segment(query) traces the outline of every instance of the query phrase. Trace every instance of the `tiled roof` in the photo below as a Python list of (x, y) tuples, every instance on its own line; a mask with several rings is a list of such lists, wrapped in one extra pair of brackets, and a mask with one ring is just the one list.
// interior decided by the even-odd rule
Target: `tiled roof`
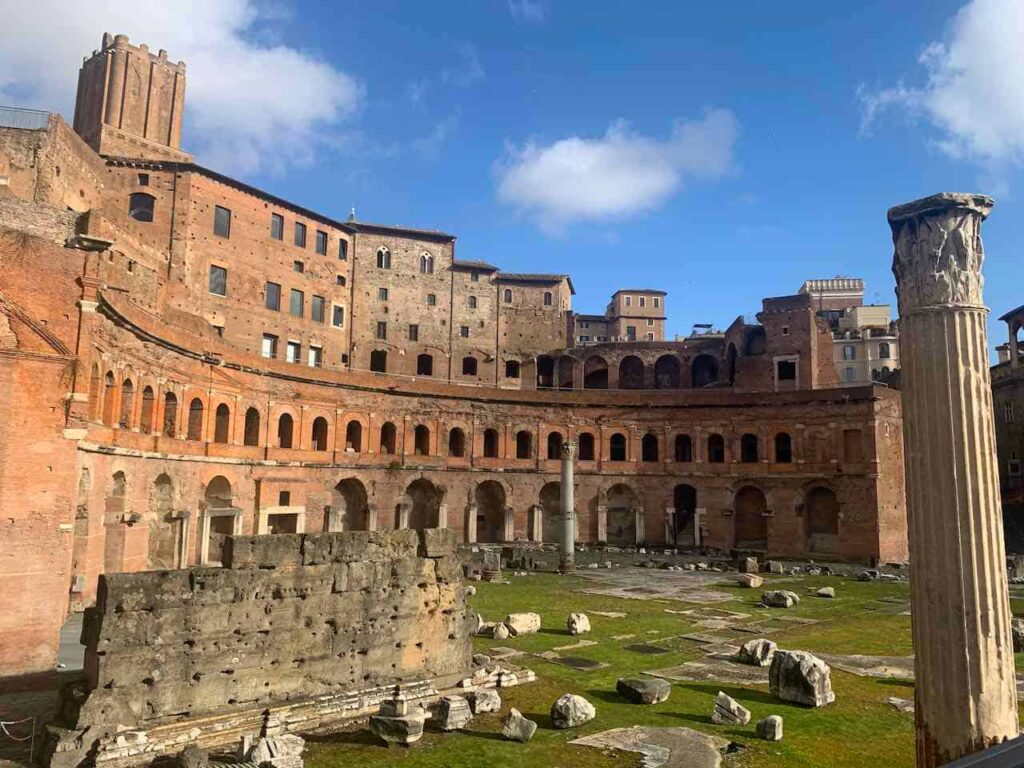
[(575, 290), (570, 276), (566, 274), (526, 273), (517, 273), (499, 272), (498, 277), (499, 281), (550, 284), (556, 284), (566, 279), (571, 292), (575, 296)]
[(459, 269), (473, 269), (483, 271), (495, 272), (500, 271), (498, 267), (487, 262), (478, 260), (466, 260), (454, 259), (452, 263), (452, 268)]

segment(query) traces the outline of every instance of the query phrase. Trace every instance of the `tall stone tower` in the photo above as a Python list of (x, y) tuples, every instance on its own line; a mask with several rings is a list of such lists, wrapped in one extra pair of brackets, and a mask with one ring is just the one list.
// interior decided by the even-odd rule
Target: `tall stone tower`
[(79, 75), (74, 121), (74, 130), (100, 154), (138, 158), (173, 160), (191, 160), (190, 156), (180, 150), (185, 87), (185, 64), (170, 62), (164, 49), (154, 56), (145, 44), (137, 46), (130, 44), (128, 36), (104, 33), (101, 49), (84, 59)]

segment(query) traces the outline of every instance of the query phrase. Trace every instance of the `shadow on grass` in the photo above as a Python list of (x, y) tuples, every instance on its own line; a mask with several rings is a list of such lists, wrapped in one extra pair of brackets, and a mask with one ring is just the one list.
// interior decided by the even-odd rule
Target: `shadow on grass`
[(782, 702), (768, 692), (749, 688), (743, 688), (725, 685), (713, 684), (685, 683), (680, 687), (715, 698), (720, 690), (740, 702), (756, 702), (762, 704), (769, 704), (787, 706), (786, 702)]
[(486, 740), (499, 741), (504, 741), (506, 740), (500, 731), (497, 732), (493, 731), (461, 730), (457, 732), (463, 736)]
[(369, 746), (374, 746), (387, 749), (386, 745), (372, 732), (364, 728), (341, 731), (325, 735), (311, 735), (304, 737), (309, 742), (326, 746), (352, 745)]
[(590, 689), (586, 691), (588, 699), (596, 700), (612, 704), (626, 704), (631, 703), (624, 697), (615, 691), (606, 689)]
[(574, 637), (567, 629), (541, 628), (538, 633), (539, 634), (550, 635), (562, 637)]
[(885, 678), (875, 678), (876, 682), (881, 685), (889, 686), (913, 690), (915, 682), (903, 679)]

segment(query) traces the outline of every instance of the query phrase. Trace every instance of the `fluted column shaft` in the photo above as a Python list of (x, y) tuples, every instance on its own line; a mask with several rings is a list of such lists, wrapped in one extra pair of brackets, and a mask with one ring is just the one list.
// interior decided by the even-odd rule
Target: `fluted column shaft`
[(561, 475), (560, 479), (561, 523), (561, 542), (559, 562), (559, 572), (565, 574), (573, 573), (575, 569), (574, 555), (575, 551), (575, 515), (574, 492), (574, 463), (577, 453), (577, 443), (569, 441), (561, 443)]
[(894, 263), (901, 318), (901, 350), (916, 689), (917, 763), (921, 768), (937, 766), (1018, 735), (1017, 703), (990, 383), (981, 272), (983, 257), (980, 229), (993, 204), (991, 198), (975, 195), (941, 194), (889, 210), (895, 248)]

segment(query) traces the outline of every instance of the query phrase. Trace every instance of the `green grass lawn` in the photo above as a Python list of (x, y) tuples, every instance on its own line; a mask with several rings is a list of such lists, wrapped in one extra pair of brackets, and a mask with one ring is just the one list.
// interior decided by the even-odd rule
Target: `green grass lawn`
[[(694, 631), (721, 633), (696, 626), (692, 618), (665, 612), (700, 607), (675, 601), (631, 600), (579, 593), (589, 582), (582, 578), (542, 574), (510, 578), (511, 584), (478, 584), (470, 607), (492, 621), (515, 611), (537, 611), (544, 625), (540, 634), (499, 642), (474, 638), (475, 650), (486, 653), (491, 645), (514, 647), (532, 655), (574, 642), (564, 627), (570, 611), (588, 612), (594, 630), (585, 637), (599, 644), (563, 653), (610, 665), (593, 671), (579, 671), (529, 654), (512, 661), (535, 670), (538, 682), (502, 691), (502, 715), (478, 716), (467, 731), (449, 734), (428, 731), (421, 742), (411, 749), (385, 748), (366, 730), (334, 735), (309, 746), (310, 767), (398, 765), (413, 766), (527, 766), (537, 768), (639, 765), (639, 756), (567, 745), (574, 738), (612, 728), (635, 725), (690, 727), (721, 736), (745, 747), (732, 764), (752, 768), (808, 766), (858, 767), (877, 763), (892, 768), (914, 765), (914, 718), (885, 703), (889, 696), (913, 699), (912, 684), (859, 677), (833, 669), (831, 679), (838, 701), (816, 711), (773, 700), (766, 687), (675, 682), (669, 701), (655, 706), (632, 705), (615, 693), (616, 679), (701, 658), (699, 647), (677, 636)], [(817, 624), (799, 626), (768, 635), (784, 648), (836, 654), (904, 655), (912, 653), (910, 619), (896, 600), (908, 600), (906, 583), (863, 583), (835, 577), (809, 577), (778, 584), (803, 596), (800, 604), (790, 610), (758, 608), (760, 591), (728, 586), (713, 587), (732, 594), (733, 601), (709, 606), (759, 615), (788, 615), (820, 620)], [(564, 732), (551, 729), (548, 712), (553, 700), (567, 692), (581, 694), (597, 707), (597, 718), (580, 728)], [(743, 727), (716, 726), (709, 721), (715, 697), (720, 688), (752, 711), (752, 723)], [(501, 740), (500, 720), (510, 705), (541, 725), (534, 739), (526, 745)], [(769, 744), (756, 738), (753, 724), (771, 713), (784, 718), (784, 741)], [(624, 649), (628, 644), (645, 642), (669, 649), (668, 654), (646, 655)], [(825, 585), (836, 587), (836, 600), (816, 598), (809, 589)], [(604, 618), (593, 611), (624, 611), (625, 618)], [(630, 633), (633, 639), (612, 639)]]

